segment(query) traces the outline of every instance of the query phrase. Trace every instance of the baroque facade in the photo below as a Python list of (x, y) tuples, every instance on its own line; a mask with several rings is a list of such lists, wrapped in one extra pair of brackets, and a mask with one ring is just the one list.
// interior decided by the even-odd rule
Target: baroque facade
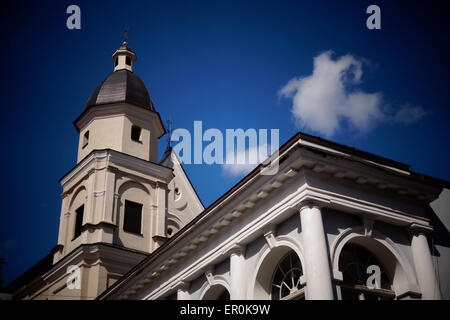
[[(60, 179), (62, 187), (62, 204), (57, 245), (49, 255), (7, 287), (16, 299), (93, 299), (109, 287), (131, 268), (147, 256), (201, 212), (204, 208), (176, 156), (171, 150), (167, 150), (162, 160), (158, 162), (158, 139), (165, 134), (165, 128), (144, 83), (132, 70), (137, 57), (125, 41), (113, 54), (114, 70), (96, 89), (90, 97), (83, 112), (73, 123), (79, 133), (78, 160), (76, 166)], [(79, 267), (81, 283), (80, 289), (67, 289), (68, 268)]]
[[(61, 218), (57, 247), (53, 251), (49, 260), (15, 281), (9, 287), (19, 299), (242, 299), (450, 299), (450, 239), (450, 183), (411, 171), (408, 165), (302, 133), (296, 134), (279, 149), (272, 163), (278, 163), (279, 168), (275, 175), (264, 175), (267, 164), (261, 164), (205, 210), (175, 154), (169, 148), (161, 161), (157, 161), (157, 141), (165, 132), (162, 122), (141, 79), (133, 73), (135, 55), (125, 42), (113, 55), (115, 69), (89, 98), (86, 108), (74, 123), (80, 135), (77, 165), (60, 180), (63, 188)], [(81, 289), (67, 289), (67, 268), (70, 264), (81, 268)], [(377, 275), (374, 287), (369, 285), (371, 275)]]

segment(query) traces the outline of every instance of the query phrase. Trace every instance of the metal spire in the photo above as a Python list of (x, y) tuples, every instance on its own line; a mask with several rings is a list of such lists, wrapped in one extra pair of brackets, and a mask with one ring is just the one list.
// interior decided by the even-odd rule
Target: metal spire
[(169, 120), (167, 120), (168, 133), (167, 142), (167, 147), (169, 150), (172, 146), (171, 140), (172, 130), (172, 122), (170, 118)]
[(128, 26), (124, 33), (124, 42), (127, 42), (129, 29), (129, 26)]

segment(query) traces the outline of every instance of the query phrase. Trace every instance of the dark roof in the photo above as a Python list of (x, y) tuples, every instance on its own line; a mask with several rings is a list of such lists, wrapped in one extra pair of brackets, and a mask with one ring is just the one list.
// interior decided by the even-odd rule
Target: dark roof
[(147, 89), (141, 78), (132, 72), (124, 69), (112, 73), (94, 90), (86, 104), (85, 109), (93, 106), (113, 103), (124, 102), (134, 104), (138, 106), (143, 107), (152, 111), (156, 111)]
[[(50, 270), (53, 266), (53, 260), (54, 254), (56, 250), (60, 245), (56, 245), (47, 255), (26, 271), (11, 282), (4, 288), (0, 292), (4, 291), (2, 292), (13, 294), (28, 285), (34, 280)], [(113, 248), (136, 253), (147, 257), (149, 253), (139, 250), (124, 247), (124, 246), (119, 245), (100, 242), (81, 244), (68, 253), (60, 260), (57, 263), (61, 264), (64, 260), (74, 252), (80, 248), (85, 247), (96, 245), (101, 245)]]

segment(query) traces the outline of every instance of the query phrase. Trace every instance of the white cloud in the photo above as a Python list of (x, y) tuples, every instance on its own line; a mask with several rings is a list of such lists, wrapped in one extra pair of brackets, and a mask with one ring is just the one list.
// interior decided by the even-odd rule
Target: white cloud
[[(350, 55), (341, 56), (334, 60), (330, 50), (314, 57), (314, 69), (312, 74), (306, 77), (292, 78), (279, 92), (279, 97), (292, 98), (293, 102), (291, 111), (295, 118), (297, 125), (301, 128), (308, 128), (329, 137), (335, 134), (345, 121), (357, 130), (363, 132), (370, 130), (377, 122), (384, 121), (393, 117), (383, 112), (383, 101), (381, 92), (369, 93), (354, 88), (361, 83), (363, 72), (361, 61)], [(424, 113), (421, 107), (406, 107), (402, 109), (394, 116), (395, 122), (411, 123), (418, 120)]]
[(268, 158), (268, 145), (266, 144), (259, 147), (259, 149), (257, 145), (235, 153), (227, 150), (226, 157), (226, 162), (222, 165), (222, 169), (224, 174), (234, 176), (238, 176), (244, 174), (248, 174), (252, 170), (258, 165)]
[(407, 124), (405, 125), (410, 124), (416, 122), (426, 114), (422, 107), (418, 106), (414, 106), (406, 105), (400, 108), (395, 114), (392, 118), (392, 121), (398, 123)]

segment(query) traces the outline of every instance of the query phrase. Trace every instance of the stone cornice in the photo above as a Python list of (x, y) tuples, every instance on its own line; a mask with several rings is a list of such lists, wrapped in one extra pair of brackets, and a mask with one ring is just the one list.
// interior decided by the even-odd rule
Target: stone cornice
[[(258, 218), (248, 223), (244, 231), (239, 230), (230, 237), (225, 247), (212, 249), (193, 265), (182, 268), (174, 268), (185, 257), (208, 241), (212, 235), (219, 233), (236, 219), (243, 219), (249, 209), (255, 206), (263, 199), (270, 198), (272, 192), (280, 188), (294, 177), (299, 180), (305, 177), (307, 172), (329, 176), (329, 180), (342, 179), (354, 182), (355, 189), (364, 184), (376, 190), (382, 190), (384, 185), (396, 197), (409, 197), (421, 202), (421, 195), (428, 201), (435, 197), (436, 190), (430, 186), (421, 186), (415, 181), (410, 181), (406, 171), (395, 168), (369, 168), (358, 162), (352, 162), (352, 159), (336, 159), (336, 155), (324, 157), (316, 154), (302, 147), (294, 149), (300, 145), (294, 143), (279, 156), (283, 157), (286, 153), (291, 152), (288, 162), (280, 162), (280, 171), (274, 176), (249, 175), (216, 203), (183, 229), (155, 252), (135, 270), (131, 272), (103, 295), (100, 300), (110, 296), (126, 298), (138, 291), (133, 288), (143, 280), (148, 284), (156, 281), (160, 275), (168, 270), (176, 269), (178, 273), (170, 279), (177, 281), (194, 278), (201, 269), (218, 260), (237, 243), (246, 243), (247, 237), (260, 233), (262, 228), (268, 225), (297, 210), (299, 203), (313, 203), (317, 206), (331, 208), (404, 227), (414, 224), (428, 228), (430, 227), (429, 220), (421, 217), (374, 203), (311, 187), (306, 182), (293, 193), (286, 197), (269, 211), (261, 213)], [(155, 298), (167, 293), (163, 287), (156, 287), (146, 298)], [(145, 269), (153, 272), (141, 272)], [(132, 278), (139, 273), (139, 278)]]
[(409, 172), (401, 170), (394, 170), (388, 169), (383, 166), (369, 166), (362, 162), (340, 157), (334, 154), (326, 154), (325, 157), (317, 154), (308, 149), (300, 148), (297, 160), (291, 165), (294, 169), (298, 170), (302, 169), (328, 176), (335, 179), (341, 179), (354, 182), (358, 185), (372, 188), (378, 192), (388, 192), (395, 196), (408, 197), (415, 201), (430, 202), (439, 196), (440, 189), (434, 186), (419, 182), (412, 178)]
[(411, 223), (408, 227), (409, 232), (414, 235), (421, 234), (421, 233), (424, 234), (434, 231), (433, 230), (432, 226), (428, 226), (420, 224), (415, 223)]
[[(172, 169), (158, 164), (147, 161), (110, 149), (106, 149), (104, 150), (94, 150), (80, 162), (59, 181), (63, 187), (63, 188), (74, 180), (79, 178), (81, 174), (83, 176), (87, 175), (86, 168), (87, 168), (95, 163), (103, 161), (108, 161), (106, 168), (112, 172), (117, 173), (121, 173), (121, 170), (115, 166), (111, 166), (112, 163), (122, 166), (149, 176), (156, 177), (165, 180), (170, 180)], [(88, 171), (93, 172), (96, 168), (92, 168)], [(123, 174), (128, 175), (125, 171)], [(64, 192), (62, 196), (65, 196)]]
[(103, 259), (111, 260), (126, 261), (132, 256), (143, 256), (148, 255), (146, 253), (119, 247), (99, 242), (101, 243), (83, 244), (74, 249), (67, 255), (53, 265), (51, 269), (42, 276), (42, 279), (47, 282), (51, 282), (67, 272), (65, 271), (69, 265), (76, 264), (82, 259), (87, 258), (92, 260)]
[(165, 134), (165, 129), (162, 123), (162, 121), (158, 112), (137, 106), (130, 103), (113, 103), (111, 104), (99, 105), (91, 107), (85, 110), (73, 123), (78, 132), (92, 122), (94, 119), (99, 118), (113, 116), (130, 116), (134, 118), (144, 127), (145, 122), (151, 121), (155, 123), (160, 130), (158, 138)]
[(241, 255), (245, 254), (246, 249), (245, 245), (238, 244), (234, 244), (225, 254), (230, 256), (234, 254), (239, 255)]
[[(196, 265), (180, 273), (183, 277), (181, 280), (192, 278), (202, 268), (208, 267), (212, 261), (223, 259), (223, 256), (228, 256), (237, 243), (245, 243), (245, 234), (252, 234), (260, 232), (268, 225), (271, 225), (270, 221), (275, 220), (278, 215), (293, 208), (296, 209), (299, 203), (311, 202), (324, 204), (325, 201), (328, 205), (339, 203), (338, 199), (331, 199), (322, 194), (305, 186), (299, 190), (296, 194), (289, 198), (286, 203), (280, 204), (280, 208), (271, 213), (262, 215), (258, 221), (254, 221), (252, 227), (246, 229), (245, 233), (241, 232), (237, 233), (233, 236), (233, 240), (228, 241), (230, 245), (210, 255), (204, 260), (199, 261)], [(199, 233), (190, 241), (186, 241), (184, 246), (175, 250), (178, 254), (167, 255), (167, 258), (159, 259), (159, 268), (155, 266), (149, 269), (158, 271), (145, 278), (147, 284), (156, 280), (164, 272), (170, 269), (175, 265), (182, 261), (181, 257), (176, 257), (180, 252), (188, 256), (192, 251), (197, 249), (201, 244), (207, 242), (209, 238), (212, 234), (209, 230), (215, 229), (219, 231), (225, 227), (233, 220), (239, 217), (232, 217), (231, 213), (220, 219), (209, 229)], [(371, 213), (371, 215), (380, 215), (384, 211), (384, 216), (388, 216), (392, 219), (397, 219), (398, 223), (404, 226), (410, 225), (413, 220), (416, 224), (425, 228), (429, 225), (428, 220), (422, 218), (410, 216), (405, 216), (399, 213), (397, 213), (385, 207), (383, 211), (379, 208), (373, 208), (373, 204), (362, 207), (358, 207), (354, 205), (350, 206), (350, 202), (343, 202), (343, 205), (362, 213)], [(173, 262), (168, 263), (169, 259)], [(270, 220), (267, 216), (271, 216)], [(131, 288), (135, 287), (132, 284)], [(131, 289), (131, 292), (135, 290)]]

